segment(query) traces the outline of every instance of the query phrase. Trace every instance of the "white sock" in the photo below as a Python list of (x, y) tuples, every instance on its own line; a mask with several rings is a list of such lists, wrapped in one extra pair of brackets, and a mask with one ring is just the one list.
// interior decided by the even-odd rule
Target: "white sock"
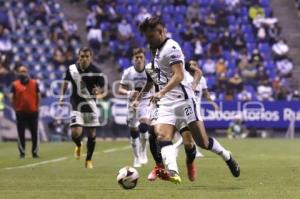
[(148, 132), (144, 133), (140, 133), (140, 137), (141, 147), (141, 153), (146, 153), (147, 151), (147, 141), (149, 137), (149, 136)]
[(179, 148), (183, 142), (183, 139), (181, 135), (176, 142), (177, 143), (172, 144), (177, 148)]
[(175, 146), (173, 145), (169, 145), (167, 146), (163, 146), (165, 147), (161, 148), (161, 152), (164, 163), (164, 164), (168, 170), (172, 170), (177, 172), (178, 173), (179, 173), (176, 159), (177, 157), (177, 150)]
[(132, 137), (131, 139), (131, 143), (133, 151), (133, 154), (135, 158), (139, 158), (140, 143), (140, 141), (139, 137), (134, 139)]
[(212, 146), (210, 150), (215, 153), (219, 155), (223, 158), (224, 161), (226, 161), (230, 159), (230, 152), (223, 147), (215, 138), (210, 137), (209, 140), (209, 142), (210, 146), (212, 141)]

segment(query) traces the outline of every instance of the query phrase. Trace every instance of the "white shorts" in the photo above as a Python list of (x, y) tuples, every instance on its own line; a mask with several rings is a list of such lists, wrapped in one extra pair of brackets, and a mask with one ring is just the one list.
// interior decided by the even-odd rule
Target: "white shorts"
[(99, 119), (99, 114), (98, 114), (94, 112), (88, 113), (89, 112), (83, 113), (82, 113), (78, 111), (72, 111), (71, 114), (71, 121), (70, 125), (71, 127), (77, 125), (84, 127), (96, 127), (100, 126)]
[(161, 105), (155, 110), (151, 111), (153, 112), (152, 125), (159, 124), (169, 124), (175, 126), (178, 131), (183, 128), (188, 126), (187, 125), (190, 123), (194, 121), (202, 121), (202, 118), (200, 114), (200, 106), (196, 103), (194, 99), (189, 99), (182, 101), (172, 105), (171, 106)]
[(145, 100), (141, 100), (137, 109), (130, 108), (129, 106), (128, 111), (127, 123), (129, 127), (138, 127), (139, 123), (139, 120), (143, 118), (150, 118), (150, 112), (149, 103), (149, 99)]

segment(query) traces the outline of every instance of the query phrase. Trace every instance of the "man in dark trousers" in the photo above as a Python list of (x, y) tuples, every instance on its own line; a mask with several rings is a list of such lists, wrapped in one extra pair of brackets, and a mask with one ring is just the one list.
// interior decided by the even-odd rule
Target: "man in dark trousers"
[(39, 143), (38, 136), (38, 112), (40, 101), (40, 94), (37, 81), (29, 77), (28, 71), (27, 67), (22, 65), (16, 69), (18, 79), (13, 82), (12, 84), (10, 98), (11, 103), (16, 113), (16, 121), (18, 133), (18, 147), (21, 159), (25, 157), (25, 129), (27, 128), (31, 131), (32, 145), (32, 158), (38, 158), (38, 148), (39, 150), (38, 143)]
[(72, 139), (76, 145), (74, 153), (75, 157), (79, 160), (81, 156), (82, 150), (82, 137), (83, 129), (85, 129), (87, 133), (88, 140), (87, 141), (87, 153), (85, 163), (85, 167), (89, 169), (93, 169), (92, 158), (96, 143), (96, 128), (100, 126), (99, 119), (100, 116), (96, 101), (96, 99), (102, 99), (104, 96), (104, 80), (101, 71), (92, 65), (92, 53), (91, 49), (87, 47), (82, 47), (78, 54), (78, 58), (77, 62), (69, 66), (66, 71), (64, 80), (66, 81), (62, 86), (60, 101), (61, 106), (64, 103), (65, 93), (68, 87), (68, 81), (72, 86), (72, 94), (70, 98), (70, 103), (72, 106), (71, 119), (70, 124), (72, 135)]

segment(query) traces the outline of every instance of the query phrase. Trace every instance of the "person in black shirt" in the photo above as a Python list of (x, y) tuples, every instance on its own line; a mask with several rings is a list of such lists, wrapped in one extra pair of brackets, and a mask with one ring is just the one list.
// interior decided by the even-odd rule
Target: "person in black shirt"
[(69, 66), (65, 74), (65, 82), (62, 87), (60, 102), (62, 106), (64, 99), (64, 95), (68, 87), (68, 82), (70, 82), (72, 86), (72, 93), (70, 99), (71, 107), (72, 105), (71, 120), (70, 125), (72, 134), (72, 138), (76, 145), (75, 152), (75, 157), (79, 160), (81, 155), (82, 149), (82, 138), (83, 126), (86, 130), (88, 135), (87, 148), (87, 154), (85, 164), (85, 168), (93, 168), (92, 161), (91, 161), (93, 153), (95, 147), (96, 133), (96, 127), (100, 126), (99, 119), (99, 112), (98, 108), (96, 104), (96, 98), (103, 98), (104, 81), (103, 77), (100, 71), (94, 67), (91, 63), (92, 59), (92, 52), (89, 48), (85, 47), (80, 49), (77, 63)]

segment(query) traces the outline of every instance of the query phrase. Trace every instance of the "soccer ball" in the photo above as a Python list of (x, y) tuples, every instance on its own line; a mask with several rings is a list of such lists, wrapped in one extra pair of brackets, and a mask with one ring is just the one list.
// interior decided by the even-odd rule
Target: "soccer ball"
[(135, 168), (128, 166), (121, 168), (118, 173), (117, 177), (117, 181), (120, 186), (125, 189), (134, 189), (132, 188), (136, 187), (139, 177), (139, 173), (138, 172)]

